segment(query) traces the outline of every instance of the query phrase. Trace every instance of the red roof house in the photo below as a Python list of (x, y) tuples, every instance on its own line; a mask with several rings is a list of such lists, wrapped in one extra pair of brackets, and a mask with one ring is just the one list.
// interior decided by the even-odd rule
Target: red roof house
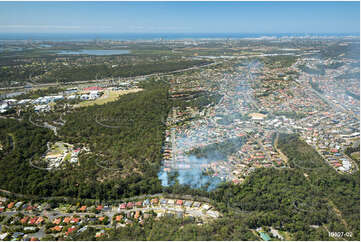
[(31, 218), (28, 223), (28, 224), (32, 224), (31, 225), (35, 224), (35, 222), (36, 222), (38, 218), (36, 217), (32, 218)]
[(128, 202), (127, 204), (127, 208), (131, 209), (132, 207), (133, 209), (133, 203), (132, 202)]
[(44, 220), (44, 218), (43, 217), (39, 217), (36, 222), (36, 224), (39, 224), (43, 222)]
[(58, 219), (54, 219), (53, 222), (55, 224), (59, 225), (61, 222), (61, 218), (56, 218)]
[(67, 235), (75, 231), (76, 231), (76, 227), (74, 226), (73, 225), (70, 229), (69, 227), (66, 233), (66, 235)]
[(84, 88), (84, 91), (100, 91), (105, 90), (103, 88), (95, 86), (91, 87)]
[(56, 226), (50, 229), (53, 231), (61, 232), (60, 231), (62, 230), (62, 226)]
[(134, 216), (135, 219), (138, 219), (140, 215), (140, 211), (138, 210), (137, 210)]
[(27, 217), (22, 218), (20, 221), (23, 225), (24, 224), (28, 221), (29, 217), (25, 216)]
[(81, 220), (78, 218), (77, 218), (73, 217), (71, 220), (71, 223), (77, 223)]
[(83, 212), (85, 212), (87, 208), (87, 206), (82, 206), (79, 210)]
[(69, 223), (71, 219), (70, 217), (65, 217), (63, 221), (65, 223)]
[(183, 201), (182, 200), (178, 200), (177, 199), (176, 204), (181, 206), (182, 204), (183, 206)]
[(9, 208), (7, 209), (12, 209), (14, 207), (15, 203), (16, 202), (12, 202), (10, 203), (9, 203), (7, 207)]
[(102, 217), (97, 218), (100, 219), (98, 220), (102, 222), (105, 218), (103, 215)]

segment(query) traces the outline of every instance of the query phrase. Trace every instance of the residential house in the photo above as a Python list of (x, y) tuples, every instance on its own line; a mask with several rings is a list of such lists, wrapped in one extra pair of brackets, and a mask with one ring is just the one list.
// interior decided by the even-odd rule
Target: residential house
[(127, 208), (130, 209), (134, 208), (133, 207), (133, 203), (132, 202), (128, 202), (127, 204)]

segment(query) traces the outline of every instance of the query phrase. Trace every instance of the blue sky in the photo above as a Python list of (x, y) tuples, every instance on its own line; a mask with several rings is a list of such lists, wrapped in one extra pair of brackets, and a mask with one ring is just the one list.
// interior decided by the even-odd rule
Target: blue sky
[(0, 33), (143, 33), (359, 33), (360, 27), (360, 2), (355, 2), (0, 2)]

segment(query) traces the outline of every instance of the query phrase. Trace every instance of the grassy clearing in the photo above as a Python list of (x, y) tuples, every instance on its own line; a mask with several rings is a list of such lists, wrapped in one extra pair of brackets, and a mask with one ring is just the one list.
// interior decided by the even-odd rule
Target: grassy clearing
[(64, 144), (60, 142), (56, 142), (51, 148), (51, 152), (50, 150), (49, 153), (46, 155), (59, 155), (63, 153), (64, 153), (65, 149)]
[(132, 93), (138, 92), (144, 90), (142, 89), (136, 88), (138, 89), (124, 90), (115, 90), (117, 91), (109, 90), (105, 90), (104, 94), (99, 98), (95, 100), (87, 101), (82, 102), (75, 106), (73, 107), (83, 107), (95, 105), (103, 105), (109, 102), (111, 102), (116, 101), (119, 96), (127, 94)]
[(64, 161), (70, 161), (71, 155), (71, 153), (67, 153), (67, 154), (64, 159)]
[(286, 241), (291, 241), (292, 239), (292, 237), (290, 233), (286, 231), (278, 231), (281, 236), (283, 236)]
[(355, 152), (351, 154), (351, 157), (356, 160), (360, 161), (360, 152)]

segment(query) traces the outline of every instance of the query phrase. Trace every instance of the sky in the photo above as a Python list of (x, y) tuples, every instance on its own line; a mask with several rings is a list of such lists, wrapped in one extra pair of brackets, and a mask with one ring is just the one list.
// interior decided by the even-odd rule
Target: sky
[(0, 33), (360, 33), (360, 2), (354, 2), (0, 2)]

